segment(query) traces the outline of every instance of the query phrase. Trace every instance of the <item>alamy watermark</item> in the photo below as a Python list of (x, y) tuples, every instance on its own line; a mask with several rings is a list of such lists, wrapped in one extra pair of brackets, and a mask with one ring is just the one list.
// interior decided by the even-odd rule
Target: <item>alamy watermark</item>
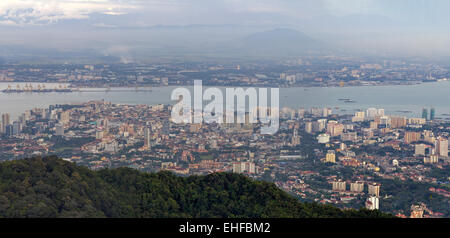
[[(207, 88), (203, 93), (202, 80), (194, 80), (194, 86), (193, 99), (192, 99), (190, 90), (186, 88), (180, 87), (173, 90), (170, 99), (179, 101), (172, 107), (171, 118), (172, 122), (177, 123), (252, 123), (261, 123), (261, 134), (275, 134), (279, 128), (279, 88), (270, 88), (270, 105), (268, 105), (268, 88), (248, 88), (244, 90), (243, 88), (225, 88), (225, 110), (224, 107), (224, 97), (221, 89), (212, 87)], [(203, 107), (203, 100), (210, 101), (207, 105)], [(247, 105), (247, 98), (248, 100), (248, 108)]]

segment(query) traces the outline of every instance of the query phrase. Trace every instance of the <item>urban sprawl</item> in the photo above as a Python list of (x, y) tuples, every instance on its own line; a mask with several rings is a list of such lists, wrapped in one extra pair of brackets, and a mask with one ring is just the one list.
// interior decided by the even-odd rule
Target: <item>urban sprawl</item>
[(448, 139), (450, 124), (435, 118), (435, 109), (423, 108), (422, 118), (407, 118), (403, 116), (385, 115), (384, 110), (372, 108), (349, 115), (336, 114), (329, 108), (292, 109), (283, 107), (280, 111), (280, 129), (275, 135), (264, 135), (260, 133), (261, 124), (248, 124), (248, 113), (245, 123), (201, 124), (176, 124), (171, 122), (171, 105), (136, 105), (114, 104), (104, 101), (93, 101), (79, 104), (52, 105), (47, 108), (37, 108), (26, 111), (13, 121), (7, 113), (2, 114), (0, 149), (0, 159), (6, 160), (56, 154), (65, 160), (75, 162), (93, 169), (99, 169), (125, 166), (145, 171), (167, 170), (182, 176), (207, 174), (217, 172), (231, 172), (245, 174), (253, 178), (270, 181), (304, 201), (331, 204), (344, 208), (363, 208), (385, 210), (401, 217), (435, 217), (450, 216), (449, 205), (450, 189), (448, 189), (449, 178)]
[[(337, 113), (335, 108), (311, 108), (303, 109), (281, 108), (280, 113), (280, 128), (275, 135), (264, 135), (260, 133), (261, 124), (242, 123), (206, 124), (176, 124), (171, 122), (171, 105), (137, 105), (115, 104), (104, 101), (91, 101), (86, 103), (58, 105), (28, 110), (13, 120), (7, 112), (2, 112), (0, 150), (0, 160), (7, 160), (55, 154), (64, 159), (95, 169), (109, 168), (125, 166), (145, 171), (169, 170), (181, 176), (213, 173), (226, 171), (245, 174), (253, 178), (270, 181), (303, 201), (330, 204), (343, 208), (359, 208), (378, 209), (403, 217), (450, 217), (450, 203), (448, 143), (450, 123), (438, 117), (434, 108), (423, 108), (421, 118), (409, 118), (397, 115), (385, 115), (383, 109), (370, 108), (350, 114)], [(435, 64), (398, 60), (361, 59), (348, 57), (327, 56), (323, 57), (306, 57), (280, 61), (228, 63), (171, 63), (149, 64), (39, 65), (7, 64), (0, 65), (0, 82), (8, 85), (1, 93), (65, 93), (86, 88), (141, 87), (192, 85), (195, 79), (202, 79), (205, 86), (249, 86), (254, 87), (335, 86), (339, 87), (369, 85), (413, 84), (447, 80), (449, 73), (447, 67)], [(352, 103), (351, 99), (338, 99), (345, 103)], [(44, 83), (57, 83), (51, 87)]]

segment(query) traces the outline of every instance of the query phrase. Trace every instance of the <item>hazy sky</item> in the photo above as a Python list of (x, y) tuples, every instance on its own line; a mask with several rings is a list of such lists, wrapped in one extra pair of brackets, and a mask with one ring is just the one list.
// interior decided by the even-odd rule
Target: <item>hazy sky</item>
[[(49, 24), (62, 20), (73, 19), (88, 19), (91, 15), (96, 13), (119, 17), (126, 14), (130, 16), (124, 24), (134, 25), (156, 25), (160, 24), (171, 25), (202, 24), (258, 23), (251, 21), (251, 16), (259, 14), (271, 14), (279, 16), (281, 23), (287, 23), (289, 18), (293, 24), (295, 20), (328, 15), (335, 16), (343, 16), (355, 14), (368, 15), (379, 15), (403, 22), (431, 22), (435, 20), (449, 21), (447, 15), (450, 5), (449, 1), (445, 0), (0, 0), (0, 23), (4, 25)], [(276, 21), (273, 17), (269, 19)]]
[[(180, 33), (188, 40), (197, 41), (201, 39), (205, 41), (227, 40), (240, 37), (261, 30), (279, 27), (288, 27), (303, 31), (309, 35), (323, 40), (330, 39), (342, 45), (365, 48), (369, 47), (408, 51), (419, 53), (450, 53), (446, 48), (450, 42), (450, 31), (448, 26), (450, 22), (450, 1), (446, 0), (0, 0), (0, 30), (3, 34), (0, 40), (0, 45), (29, 44), (39, 46), (48, 46), (81, 47), (88, 42), (97, 43), (117, 48), (130, 47), (132, 41), (125, 37), (137, 38), (158, 44), (158, 39), (162, 42), (174, 42), (181, 37), (173, 37)], [(215, 31), (210, 29), (201, 31), (192, 29), (187, 32), (163, 32), (153, 33), (147, 29), (159, 25), (170, 26), (207, 25), (211, 27), (219, 27)], [(148, 30), (140, 32), (123, 31), (131, 28)], [(234, 28), (222, 28), (231, 24)]]

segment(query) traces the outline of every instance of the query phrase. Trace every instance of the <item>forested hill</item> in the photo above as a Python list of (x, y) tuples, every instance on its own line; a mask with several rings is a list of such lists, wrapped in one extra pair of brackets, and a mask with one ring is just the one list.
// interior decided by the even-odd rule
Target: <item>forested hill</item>
[(226, 173), (220, 173), (203, 176), (179, 177), (167, 172), (153, 173), (144, 173), (128, 168), (110, 169), (98, 171), (94, 171), (54, 157), (18, 160), (0, 163), (0, 217), (259, 217), (392, 217), (376, 211), (358, 210), (344, 211), (334, 207), (315, 204), (302, 204), (293, 197), (279, 189), (274, 184), (253, 180), (241, 175)]

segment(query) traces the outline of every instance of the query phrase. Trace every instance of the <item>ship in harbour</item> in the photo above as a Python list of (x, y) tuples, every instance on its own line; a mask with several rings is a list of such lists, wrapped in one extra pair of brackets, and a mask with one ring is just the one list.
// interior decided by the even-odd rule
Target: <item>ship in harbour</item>
[(55, 86), (54, 88), (47, 88), (45, 84), (39, 84), (36, 86), (31, 85), (33, 84), (25, 84), (22, 88), (19, 84), (14, 88), (10, 85), (5, 89), (1, 91), (4, 93), (25, 93), (29, 92), (34, 93), (46, 93), (57, 92), (61, 93), (68, 92), (72, 92), (75, 90), (62, 85)]

